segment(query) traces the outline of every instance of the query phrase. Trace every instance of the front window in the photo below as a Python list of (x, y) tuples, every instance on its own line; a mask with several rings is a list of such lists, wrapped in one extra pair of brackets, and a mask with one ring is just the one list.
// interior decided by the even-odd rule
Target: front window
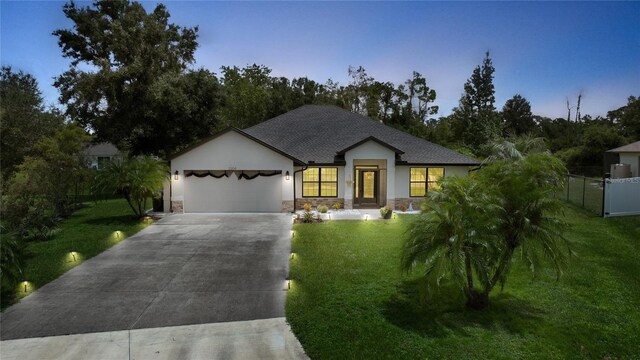
[(444, 168), (423, 168), (410, 168), (410, 197), (424, 197), (430, 189), (437, 189), (438, 187), (437, 181), (444, 176)]
[(309, 168), (303, 171), (302, 184), (302, 197), (337, 197), (338, 189), (337, 172), (338, 172), (337, 168)]
[(111, 158), (109, 157), (98, 157), (97, 160), (97, 168), (99, 169), (103, 169), (110, 160), (111, 162)]

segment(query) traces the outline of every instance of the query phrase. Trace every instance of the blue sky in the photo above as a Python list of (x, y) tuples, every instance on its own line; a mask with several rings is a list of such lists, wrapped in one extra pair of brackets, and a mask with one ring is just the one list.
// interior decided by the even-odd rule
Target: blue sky
[[(195, 67), (204, 67), (218, 73), (221, 65), (263, 64), (273, 69), (273, 75), (292, 77), (306, 76), (322, 82), (331, 78), (345, 85), (348, 65), (363, 65), (369, 74), (382, 81), (402, 82), (415, 70), (421, 72), (436, 91), (441, 115), (447, 115), (457, 103), (465, 82), (475, 66), (481, 62), (485, 51), (490, 50), (496, 67), (495, 82), (498, 107), (517, 92), (531, 100), (534, 113), (553, 117), (566, 115), (566, 96), (574, 103), (578, 93), (583, 92), (582, 114), (605, 115), (607, 111), (624, 105), (629, 95), (640, 95), (640, 2), (298, 2), (215, 2), (165, 1), (175, 23), (185, 26), (200, 26), (200, 35)], [(52, 85), (54, 77), (62, 73), (68, 66), (51, 32), (58, 28), (69, 28), (71, 24), (62, 13), (63, 1), (32, 1), (14, 2), (1, 0), (0, 5), (0, 63), (34, 74), (38, 79), (47, 103), (57, 104), (57, 91)], [(150, 11), (158, 2), (142, 2)]]

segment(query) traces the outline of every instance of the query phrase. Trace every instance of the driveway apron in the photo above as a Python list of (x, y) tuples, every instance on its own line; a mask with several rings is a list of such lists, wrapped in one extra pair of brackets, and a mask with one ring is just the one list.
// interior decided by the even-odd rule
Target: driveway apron
[(274, 318), (283, 317), (286, 294), (285, 280), (288, 273), (291, 220), (285, 214), (180, 214), (169, 216), (69, 271), (6, 310), (0, 317), (2, 340), (121, 330)]

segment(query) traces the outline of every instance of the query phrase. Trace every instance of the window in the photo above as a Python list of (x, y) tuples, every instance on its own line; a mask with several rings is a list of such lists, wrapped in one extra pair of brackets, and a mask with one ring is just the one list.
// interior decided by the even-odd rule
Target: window
[(437, 189), (438, 187), (437, 181), (444, 176), (444, 168), (410, 168), (410, 197), (425, 197), (429, 189)]
[(103, 169), (110, 160), (111, 162), (111, 158), (109, 157), (98, 157), (97, 160), (97, 168), (99, 169)]
[(308, 168), (303, 172), (302, 183), (302, 197), (337, 197), (338, 191), (337, 168)]

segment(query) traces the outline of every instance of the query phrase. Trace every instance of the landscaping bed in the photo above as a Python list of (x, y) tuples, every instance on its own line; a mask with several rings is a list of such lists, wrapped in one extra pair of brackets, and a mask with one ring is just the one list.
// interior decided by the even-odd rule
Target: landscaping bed
[(311, 358), (334, 359), (365, 358), (411, 359), (420, 358), (561, 359), (572, 358), (623, 359), (637, 358), (640, 348), (637, 338), (640, 330), (640, 279), (640, 217), (602, 219), (571, 206), (566, 212), (566, 220), (573, 226), (566, 234), (577, 254), (570, 262), (569, 268), (558, 282), (551, 271), (545, 272), (533, 282), (529, 272), (520, 261), (516, 263), (504, 290), (492, 292), (490, 308), (482, 311), (467, 310), (461, 295), (455, 290), (442, 290), (437, 301), (424, 301), (414, 283), (419, 274), (404, 275), (399, 272), (399, 256), (404, 231), (412, 216), (400, 216), (396, 219), (378, 222), (346, 221), (293, 225), (297, 235), (292, 239), (291, 283), (286, 306), (287, 321)]
[[(59, 225), (59, 230), (50, 240), (38, 242), (29, 242), (26, 249), (28, 256), (23, 273), (25, 283), (21, 283), (15, 293), (16, 299), (20, 299), (60, 276), (65, 272), (116, 244), (147, 226), (152, 222), (148, 219), (139, 220), (134, 217), (128, 204), (122, 199), (85, 203), (84, 207), (77, 211)], [(4, 309), (8, 304), (3, 301), (2, 308)]]

